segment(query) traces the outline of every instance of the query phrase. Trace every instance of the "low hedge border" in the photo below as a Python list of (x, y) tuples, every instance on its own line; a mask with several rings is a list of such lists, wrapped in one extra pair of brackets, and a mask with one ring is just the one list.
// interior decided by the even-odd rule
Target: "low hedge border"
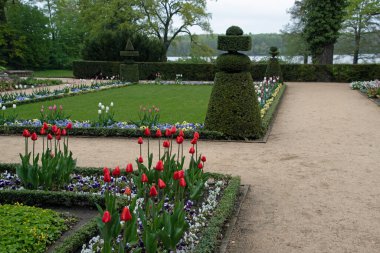
[(234, 209), (234, 206), (238, 196), (240, 185), (240, 177), (232, 177), (229, 182), (229, 184), (224, 191), (224, 193), (220, 201), (217, 209), (214, 213), (212, 217), (208, 222), (208, 227), (203, 231), (202, 238), (196, 247), (194, 252), (201, 253), (208, 253), (215, 252), (216, 247), (221, 243), (219, 237), (222, 232), (223, 226), (231, 215)]
[[(214, 252), (216, 248), (220, 243), (219, 235), (222, 233), (223, 226), (233, 212), (236, 200), (238, 196), (240, 184), (240, 177), (233, 177), (216, 173), (209, 173), (215, 179), (229, 179), (229, 184), (224, 190), (222, 196), (213, 216), (209, 221), (208, 226), (204, 231), (201, 240), (193, 252), (203, 253)], [(13, 203), (17, 202), (29, 205), (48, 205), (80, 206), (89, 206), (94, 207), (96, 203), (104, 204), (104, 198), (100, 196), (87, 194), (77, 194), (69, 192), (54, 192), (26, 190), (0, 190), (0, 203)], [(53, 253), (72, 253), (76, 252), (81, 248), (83, 244), (97, 234), (97, 219), (93, 218), (79, 229), (54, 248)], [(102, 174), (102, 168), (82, 167), (77, 167), (74, 172), (90, 173), (86, 175)], [(7, 170), (14, 172), (16, 168), (17, 164), (0, 164), (0, 172)]]
[(283, 84), (283, 85), (278, 94), (274, 99), (271, 105), (264, 116), (262, 120), (262, 123), (265, 134), (267, 132), (277, 110), (279, 104), (286, 89), (286, 84)]
[(127, 83), (123, 85), (121, 85), (103, 88), (95, 90), (87, 90), (73, 93), (73, 92), (61, 94), (50, 96), (38, 98), (30, 99), (29, 100), (15, 101), (3, 103), (3, 105), (7, 106), (15, 104), (17, 105), (21, 105), (39, 102), (48, 101), (69, 97), (80, 95), (88, 94), (90, 93), (99, 92), (111, 89), (122, 88), (126, 87), (127, 86), (135, 85), (137, 84)]

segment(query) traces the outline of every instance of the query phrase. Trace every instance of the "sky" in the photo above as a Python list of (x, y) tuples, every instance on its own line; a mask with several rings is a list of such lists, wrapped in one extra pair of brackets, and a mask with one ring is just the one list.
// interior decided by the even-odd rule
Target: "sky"
[[(223, 34), (229, 26), (234, 25), (240, 26), (243, 29), (244, 33), (251, 33), (255, 34), (260, 33), (279, 33), (290, 20), (289, 14), (287, 14), (287, 10), (293, 6), (295, 0), (216, 0), (207, 1), (207, 11), (212, 14), (212, 17), (210, 23), (214, 33)], [(191, 31), (200, 34), (205, 33), (198, 28), (192, 28)]]

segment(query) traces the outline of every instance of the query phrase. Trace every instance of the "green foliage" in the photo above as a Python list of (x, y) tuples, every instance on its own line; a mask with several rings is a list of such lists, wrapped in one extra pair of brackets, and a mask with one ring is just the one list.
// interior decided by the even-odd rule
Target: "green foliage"
[(225, 36), (219, 36), (218, 39), (218, 47), (217, 45), (218, 50), (229, 51), (247, 51), (251, 49), (252, 45), (252, 40), (250, 36), (231, 35), (227, 35)]
[(223, 54), (218, 57), (216, 62), (218, 70), (230, 73), (237, 73), (243, 71), (248, 71), (250, 70), (251, 62), (249, 58), (245, 54), (237, 53), (227, 53)]
[(273, 58), (269, 58), (265, 75), (268, 80), (271, 77), (279, 77), (279, 81), (281, 82), (283, 81), (281, 69), (280, 62), (279, 64), (278, 58), (272, 57)]
[(34, 71), (33, 76), (37, 78), (70, 78), (74, 77), (73, 74), (72, 70), (44, 70), (40, 71)]
[(102, 61), (74, 61), (73, 64), (73, 75), (77, 78), (84, 78), (88, 79), (93, 78), (101, 78), (108, 77), (117, 76), (119, 75), (120, 67), (120, 62)]
[(278, 107), (282, 99), (282, 97), (286, 89), (286, 85), (283, 85), (278, 94), (273, 101), (271, 105), (267, 111), (262, 119), (262, 123), (264, 131), (265, 134), (267, 132), (272, 121), (278, 109)]
[(226, 31), (226, 35), (229, 36), (227, 35), (239, 36), (243, 35), (243, 31), (240, 27), (236, 26), (233, 26), (229, 27)]
[(21, 164), (16, 170), (17, 174), (25, 188), (30, 189), (36, 189), (40, 187), (46, 190), (55, 190), (59, 189), (69, 182), (70, 178), (70, 175), (75, 167), (77, 161), (72, 158), (72, 152), (68, 150), (68, 148), (65, 143), (63, 152), (56, 148), (54, 153), (48, 148), (41, 156), (41, 166), (39, 166), (39, 153), (34, 158), (34, 151), (33, 153), (32, 164), (30, 164), (31, 152), (24, 155), (20, 154)]
[(24, 51), (26, 48), (26, 36), (16, 29), (11, 26), (7, 24), (0, 24), (0, 64), (13, 66), (11, 65), (20, 66), (24, 61)]
[(257, 101), (257, 97), (250, 72), (234, 73), (228, 73), (218, 72), (215, 77), (214, 86), (210, 97), (209, 104), (205, 121), (205, 128), (211, 130), (221, 132), (234, 138), (260, 138), (262, 134), (262, 130), (259, 105)]
[(145, 35), (138, 33), (134, 33), (130, 31), (120, 31), (106, 30), (99, 33), (93, 37), (89, 37), (85, 42), (83, 50), (83, 59), (87, 60), (98, 61), (121, 61), (125, 60), (125, 57), (120, 56), (120, 51), (124, 51), (126, 46), (127, 40), (130, 38), (135, 50), (139, 51), (139, 56), (134, 58), (134, 60), (139, 61), (143, 61), (152, 62), (159, 61), (162, 54), (162, 47), (160, 42), (156, 39), (151, 38)]
[(48, 26), (48, 18), (36, 7), (30, 6), (26, 4), (18, 3), (14, 4), (10, 4), (7, 9), (8, 25), (20, 36), (24, 37), (22, 52), (19, 53), (20, 57), (14, 60), (8, 59), (7, 65), (17, 68), (43, 68), (49, 66), (49, 58), (50, 46)]
[(47, 245), (51, 244), (60, 236), (62, 232), (68, 229), (64, 218), (60, 217), (58, 213), (48, 209), (43, 209), (35, 207), (24, 206), (19, 204), (13, 205), (0, 205), (0, 223), (2, 224), (2, 228), (0, 231), (0, 249), (5, 252), (45, 252)]
[(132, 121), (133, 123), (134, 124), (140, 128), (142, 126), (148, 127), (151, 129), (159, 123), (160, 116), (160, 112), (159, 108), (153, 105), (151, 108), (147, 108), (144, 106), (140, 106), (140, 109), (138, 113), (139, 121)]
[(304, 12), (300, 19), (304, 24), (303, 31), (303, 35), (311, 52), (313, 59), (313, 63), (326, 64), (331, 64), (333, 51), (329, 50), (337, 40), (339, 36), (339, 30), (341, 29), (343, 20), (345, 13), (345, 9), (347, 5), (347, 0), (328, 0), (324, 1), (314, 0), (304, 0), (302, 3)]
[(135, 82), (135, 83), (139, 81), (139, 71), (138, 66), (137, 64), (133, 64), (129, 63), (127, 64), (120, 64), (120, 80), (128, 82)]

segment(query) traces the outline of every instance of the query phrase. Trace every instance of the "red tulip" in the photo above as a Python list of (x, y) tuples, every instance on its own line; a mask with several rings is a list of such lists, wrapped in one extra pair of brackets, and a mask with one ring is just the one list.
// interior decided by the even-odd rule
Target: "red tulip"
[(50, 127), (48, 125), (45, 121), (43, 124), (43, 128), (46, 130)]
[(176, 140), (177, 144), (182, 144), (184, 140), (182, 136), (177, 136)]
[(184, 171), (182, 170), (178, 170), (180, 171), (175, 171), (173, 175), (173, 179), (176, 180), (177, 180), (184, 177)]
[(119, 177), (120, 175), (120, 169), (118, 165), (112, 172), (112, 175), (115, 177)]
[(33, 133), (31, 136), (32, 141), (36, 141), (38, 138), (37, 134), (34, 132)]
[(143, 163), (144, 162), (142, 157), (141, 155), (138, 159), (138, 161), (139, 163)]
[(198, 139), (194, 138), (191, 140), (191, 144), (195, 145), (196, 143), (197, 145), (197, 140)]
[(190, 147), (189, 152), (190, 154), (194, 154), (195, 152), (195, 151), (194, 147)]
[(55, 134), (56, 135), (61, 135), (61, 129), (57, 128), (58, 129), (54, 132)]
[(132, 173), (133, 171), (133, 167), (131, 163), (129, 163), (128, 165), (127, 163), (126, 169), (126, 173)]
[(179, 179), (179, 185), (184, 188), (185, 186), (186, 188), (186, 182), (184, 178), (183, 177)]
[(157, 194), (157, 190), (155, 186), (153, 185), (150, 190), (149, 196), (150, 195), (152, 197), (153, 197), (157, 196), (158, 192)]
[(170, 131), (171, 131), (171, 134), (174, 135), (177, 131), (176, 127), (177, 126), (173, 125)]
[(165, 132), (165, 136), (167, 137), (171, 136), (171, 131), (168, 127)]
[(59, 140), (57, 141), (61, 140), (61, 135), (60, 134), (55, 136), (56, 140)]
[(158, 180), (158, 186), (160, 189), (164, 189), (166, 186), (165, 182), (163, 180), (159, 179)]
[(48, 134), (47, 137), (48, 140), (52, 140), (53, 138), (51, 134)]
[(179, 136), (184, 137), (184, 133), (182, 129), (179, 131)]
[(45, 135), (46, 133), (46, 131), (42, 126), (40, 130), (40, 135)]
[(148, 137), (151, 135), (150, 129), (147, 127), (146, 129), (145, 127), (144, 134), (147, 138)]
[(103, 170), (104, 174), (104, 182), (107, 183), (111, 181), (110, 172), (108, 169), (108, 168), (105, 167)]
[(23, 135), (22, 133), (23, 137), (28, 138), (31, 136), (30, 132), (26, 129), (23, 130)]
[(206, 162), (206, 156), (202, 156), (201, 159), (202, 162)]
[(159, 160), (156, 165), (155, 169), (158, 171), (163, 171), (164, 167), (163, 162), (162, 160)]
[(56, 132), (58, 128), (56, 125), (53, 125), (52, 128), (52, 132), (55, 133), (56, 133)]
[(144, 173), (143, 173), (141, 178), (141, 182), (146, 183), (148, 182), (148, 178), (146, 174)]
[(195, 132), (193, 137), (196, 139), (199, 139), (199, 133), (197, 132)]
[(67, 133), (66, 129), (62, 129), (61, 135), (62, 134), (64, 136), (68, 135), (67, 134)]
[(120, 218), (123, 221), (128, 221), (132, 219), (132, 216), (128, 207), (125, 206), (122, 211)]
[(199, 163), (198, 166), (199, 169), (203, 169), (203, 164), (201, 163)]
[(170, 142), (168, 140), (164, 140), (166, 141), (163, 141), (163, 147), (165, 148), (169, 148), (170, 146)]
[(103, 223), (107, 223), (111, 221), (111, 216), (109, 212), (110, 211), (105, 211), (103, 215), (102, 221)]
[(161, 130), (159, 129), (157, 129), (156, 132), (155, 136), (158, 138), (161, 138), (162, 136)]
[(139, 145), (143, 144), (143, 140), (142, 137), (139, 137), (138, 140), (138, 144), (141, 144)]
[(70, 122), (69, 121), (66, 127), (68, 130), (72, 129), (72, 123)]

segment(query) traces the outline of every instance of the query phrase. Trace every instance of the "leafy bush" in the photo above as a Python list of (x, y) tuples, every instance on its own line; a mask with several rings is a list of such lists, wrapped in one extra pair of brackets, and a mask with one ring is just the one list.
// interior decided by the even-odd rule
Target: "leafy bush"
[(58, 213), (48, 209), (43, 209), (35, 207), (24, 206), (19, 204), (13, 205), (4, 204), (6, 205), (0, 205), (0, 223), (2, 228), (0, 231), (0, 249), (4, 252), (45, 252), (47, 246), (53, 242), (60, 236), (62, 232), (68, 229), (65, 219), (61, 217)]

